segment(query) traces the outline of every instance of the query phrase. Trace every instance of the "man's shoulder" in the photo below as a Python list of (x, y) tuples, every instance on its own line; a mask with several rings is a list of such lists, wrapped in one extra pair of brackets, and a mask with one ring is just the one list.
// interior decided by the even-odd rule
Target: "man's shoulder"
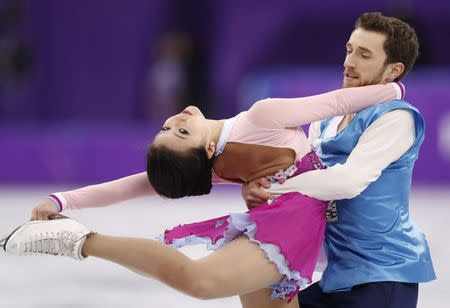
[(388, 112), (401, 109), (415, 111), (413, 112), (420, 113), (418, 109), (413, 105), (405, 100), (401, 100), (395, 99), (396, 100), (391, 100), (387, 102), (378, 104), (375, 105), (362, 110), (357, 113), (356, 115), (360, 117), (382, 116), (384, 114)]
[(402, 124), (407, 125), (412, 122), (419, 127), (424, 127), (424, 120), (418, 109), (414, 106), (408, 102), (404, 100), (391, 100), (391, 101), (373, 106), (372, 106), (357, 113), (354, 119), (358, 118), (357, 122), (364, 127), (364, 129), (370, 126), (375, 122), (380, 123), (381, 120), (385, 123), (396, 122), (400, 125)]

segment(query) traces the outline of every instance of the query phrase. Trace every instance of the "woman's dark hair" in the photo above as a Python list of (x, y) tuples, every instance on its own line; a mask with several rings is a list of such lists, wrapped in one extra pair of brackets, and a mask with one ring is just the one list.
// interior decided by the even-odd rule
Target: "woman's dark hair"
[(150, 182), (157, 193), (162, 196), (173, 199), (188, 196), (192, 196), (208, 194), (212, 187), (212, 159), (209, 159), (205, 148), (192, 148), (191, 150), (181, 153), (171, 150), (164, 146), (160, 146), (152, 145), (147, 152), (147, 175)]

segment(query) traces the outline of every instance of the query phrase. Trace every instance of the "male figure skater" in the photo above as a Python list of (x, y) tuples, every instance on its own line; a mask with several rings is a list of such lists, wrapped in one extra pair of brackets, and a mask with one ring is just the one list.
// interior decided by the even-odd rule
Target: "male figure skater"
[[(327, 210), (328, 221), (324, 246), (329, 262), (320, 280), (298, 294), (301, 308), (332, 307), (339, 308), (380, 307), (411, 308), (417, 305), (418, 283), (434, 280), (435, 276), (428, 246), (423, 234), (410, 218), (408, 205), (413, 166), (424, 138), (424, 121), (417, 109), (404, 101), (396, 100), (384, 104), (376, 105), (354, 114), (313, 123), (310, 128), (309, 138), (327, 169), (311, 171), (289, 180), (282, 185), (274, 184), (268, 191), (273, 194), (295, 191), (324, 200), (337, 200)], [(358, 20), (346, 46), (347, 52), (344, 64), (343, 87), (353, 87), (401, 80), (411, 69), (418, 55), (419, 44), (414, 30), (407, 24), (397, 19), (377, 13), (365, 13)], [(257, 206), (271, 195), (262, 189), (270, 186), (266, 179), (260, 179), (246, 185), (243, 189), (243, 195), (249, 207)]]

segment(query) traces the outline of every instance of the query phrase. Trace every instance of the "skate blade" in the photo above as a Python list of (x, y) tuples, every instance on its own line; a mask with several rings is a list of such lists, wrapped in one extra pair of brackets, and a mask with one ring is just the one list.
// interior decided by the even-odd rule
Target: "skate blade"
[(22, 227), (22, 225), (18, 227), (12, 232), (7, 236), (0, 240), (0, 246), (6, 253), (6, 245), (9, 239), (16, 231)]
[(8, 236), (4, 237), (4, 238), (0, 240), (0, 248), (4, 248), (2, 249), (5, 250), (6, 243), (8, 238), (10, 237)]

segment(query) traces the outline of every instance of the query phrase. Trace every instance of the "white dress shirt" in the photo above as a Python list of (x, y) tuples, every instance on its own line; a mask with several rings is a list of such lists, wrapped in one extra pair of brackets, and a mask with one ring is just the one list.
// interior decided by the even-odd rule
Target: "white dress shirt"
[[(273, 184), (267, 191), (276, 196), (287, 192), (298, 191), (303, 194), (322, 200), (334, 200), (354, 198), (366, 189), (369, 184), (376, 181), (386, 167), (398, 159), (413, 145), (415, 138), (415, 123), (410, 111), (399, 109), (387, 113), (375, 121), (364, 131), (355, 147), (344, 164), (337, 164), (326, 169), (310, 171), (289, 179), (284, 184)], [(312, 144), (320, 138), (320, 122), (316, 122), (310, 125), (309, 140)], [(333, 126), (333, 119), (329, 126), (333, 131), (327, 131), (325, 137), (334, 137), (337, 132), (337, 125)], [(338, 123), (340, 119), (336, 118), (334, 123)]]

